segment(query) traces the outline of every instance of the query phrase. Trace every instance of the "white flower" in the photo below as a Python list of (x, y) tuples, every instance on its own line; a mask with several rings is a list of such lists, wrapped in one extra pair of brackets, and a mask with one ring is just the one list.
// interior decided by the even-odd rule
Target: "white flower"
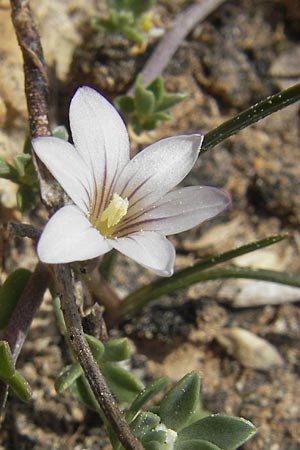
[(229, 196), (222, 191), (212, 187), (193, 186), (171, 191), (189, 172), (197, 159), (203, 139), (203, 135), (180, 136), (163, 139), (148, 147), (130, 160), (129, 155), (129, 140), (125, 125), (115, 108), (96, 91), (88, 87), (80, 87), (75, 94), (70, 104), (70, 124), (74, 145), (55, 137), (41, 137), (33, 140), (33, 147), (38, 156), (61, 185), (73, 202), (63, 207), (54, 214), (46, 225), (39, 242), (37, 251), (40, 259), (46, 263), (64, 263), (91, 259), (104, 254), (114, 248), (160, 276), (170, 276), (173, 272), (175, 249), (165, 236), (187, 230), (212, 217), (224, 210), (230, 202)]

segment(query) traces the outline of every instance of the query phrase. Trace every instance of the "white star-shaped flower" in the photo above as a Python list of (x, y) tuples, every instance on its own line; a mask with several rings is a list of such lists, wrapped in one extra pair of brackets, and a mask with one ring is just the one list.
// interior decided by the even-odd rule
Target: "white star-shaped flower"
[(165, 236), (185, 231), (216, 215), (225, 209), (230, 203), (230, 197), (221, 190), (211, 187), (195, 186), (172, 190), (189, 172), (197, 159), (203, 139), (203, 135), (177, 136), (161, 140), (148, 147), (130, 160), (129, 153), (129, 139), (125, 125), (117, 111), (105, 98), (92, 88), (82, 87), (76, 91), (70, 106), (70, 124), (74, 145), (55, 137), (41, 137), (33, 140), (33, 147), (38, 156), (57, 180), (73, 202), (63, 207), (55, 213), (47, 223), (39, 241), (37, 251), (41, 261), (52, 264), (86, 260), (100, 256), (114, 248), (160, 276), (172, 276), (175, 257), (175, 248)]

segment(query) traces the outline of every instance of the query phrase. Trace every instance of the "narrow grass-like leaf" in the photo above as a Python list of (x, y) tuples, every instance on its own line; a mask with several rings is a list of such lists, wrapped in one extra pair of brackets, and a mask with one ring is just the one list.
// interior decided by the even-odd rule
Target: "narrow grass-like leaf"
[(287, 89), (266, 98), (230, 119), (206, 134), (204, 140), (201, 151), (202, 153), (217, 145), (224, 140), (245, 128), (269, 115), (282, 109), (300, 100), (300, 82)]
[(159, 279), (150, 284), (135, 291), (128, 295), (122, 302), (122, 307), (123, 315), (132, 314), (136, 312), (146, 305), (152, 300), (158, 298), (159, 296), (169, 294), (179, 289), (182, 289), (188, 287), (193, 284), (202, 281), (206, 281), (211, 278), (206, 278), (208, 272), (202, 272), (218, 264), (223, 263), (241, 255), (263, 248), (285, 239), (288, 235), (276, 235), (250, 243), (218, 255), (216, 255), (194, 264), (194, 266), (178, 271), (170, 278)]
[(6, 280), (0, 289), (0, 330), (4, 328), (8, 322), (11, 315), (32, 273), (28, 270), (23, 268), (19, 268), (12, 272)]
[(102, 258), (99, 268), (100, 271), (104, 278), (108, 281), (112, 278), (114, 267), (118, 256), (118, 252), (114, 249), (109, 252), (105, 254)]

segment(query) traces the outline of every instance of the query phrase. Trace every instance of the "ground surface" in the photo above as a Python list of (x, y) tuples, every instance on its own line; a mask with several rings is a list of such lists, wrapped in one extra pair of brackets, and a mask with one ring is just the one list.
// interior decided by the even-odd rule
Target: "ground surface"
[[(123, 324), (120, 332), (130, 337), (136, 348), (135, 364), (143, 376), (156, 377), (166, 373), (173, 382), (189, 371), (196, 369), (201, 373), (204, 406), (211, 411), (243, 416), (259, 427), (258, 435), (244, 446), (244, 450), (300, 450), (300, 358), (299, 291), (257, 282), (221, 281), (191, 287), (173, 296), (162, 298), (136, 318)], [(173, 109), (173, 118), (154, 132), (142, 136), (140, 140), (144, 145), (159, 138), (180, 133), (206, 132), (260, 99), (298, 81), (300, 77), (300, 27), (299, 8), (293, 0), (240, 2), (228, 1), (184, 41), (165, 71), (168, 88), (188, 93), (186, 100)], [(209, 184), (223, 188), (232, 194), (232, 208), (219, 219), (175, 238), (178, 250), (177, 268), (186, 267), (195, 260), (277, 232), (289, 231), (289, 238), (282, 243), (238, 260), (236, 264), (300, 272), (300, 223), (299, 108), (297, 104), (262, 121), (206, 153), (186, 180), (186, 184)], [(33, 400), (26, 406), (11, 396), (0, 436), (0, 448), (11, 450), (106, 449), (97, 416), (87, 411), (67, 396), (57, 396), (53, 383), (65, 361), (66, 351), (56, 328), (50, 302), (46, 300), (34, 322), (18, 366), (33, 387)], [(52, 114), (59, 123), (66, 122), (67, 102), (78, 84), (91, 84), (111, 98), (127, 89), (146, 60), (151, 48), (144, 54), (132, 57), (127, 41), (117, 35), (108, 38), (90, 31), (86, 21), (95, 8), (93, 1), (37, 2), (32, 4), (40, 27), (51, 78)], [(9, 21), (8, 3), (3, 0), (0, 4), (0, 31), (10, 38), (0, 45), (2, 87), (0, 87), (0, 156), (9, 158), (20, 151), (26, 127), (26, 111), (23, 94), (21, 60)], [(2, 282), (10, 269), (19, 266), (33, 268), (35, 259), (30, 244), (12, 241), (3, 233), (1, 244)], [(144, 283), (150, 277), (134, 264), (119, 258), (120, 269), (113, 283), (123, 294)], [(166, 28), (190, 2), (163, 0), (154, 7), (157, 23)], [(13, 185), (1, 181), (1, 222), (20, 217), (14, 207)], [(233, 334), (229, 327), (241, 328), (254, 333), (244, 341), (240, 334)], [(41, 221), (44, 214), (35, 212), (30, 217), (36, 223)], [(137, 149), (137, 141), (133, 138), (133, 147)], [(257, 342), (256, 335), (265, 340)]]

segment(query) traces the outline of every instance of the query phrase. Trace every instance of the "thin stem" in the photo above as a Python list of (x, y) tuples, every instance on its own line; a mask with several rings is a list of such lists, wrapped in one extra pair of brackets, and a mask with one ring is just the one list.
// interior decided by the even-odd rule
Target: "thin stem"
[(111, 323), (116, 321), (119, 316), (121, 303), (120, 299), (116, 293), (110, 285), (105, 279), (99, 271), (98, 266), (94, 270), (85, 274), (81, 274), (83, 280), (88, 289), (92, 294), (97, 303), (105, 307), (105, 312), (106, 320)]
[[(45, 292), (51, 280), (51, 274), (47, 266), (41, 263), (38, 263), (25, 288), (11, 316), (9, 321), (2, 334), (1, 339), (7, 341), (10, 347), (14, 363), (16, 362), (27, 335), (32, 321), (42, 301)], [(7, 388), (4, 383), (0, 383), (0, 407), (3, 409), (5, 402)]]
[[(30, 7), (29, 0), (11, 0), (12, 20), (20, 47), (23, 55), (24, 65), (25, 89), (29, 119), (30, 133), (32, 138), (42, 136), (46, 136), (51, 134), (48, 117), (48, 90), (47, 77), (39, 35), (34, 23)], [(53, 178), (44, 165), (37, 159), (33, 152), (33, 160), (37, 171), (41, 192), (41, 196), (43, 201), (48, 207), (53, 208), (57, 207), (61, 200), (61, 197), (53, 182)]]
[[(70, 269), (68, 265), (55, 266), (55, 273), (63, 307), (64, 316), (70, 339), (75, 353), (83, 369), (97, 400), (126, 450), (142, 450), (143, 448), (130, 429), (107, 386), (98, 366), (93, 357), (84, 337), (79, 313), (77, 309)], [(48, 85), (40, 40), (30, 9), (29, 0), (11, 0), (12, 18), (19, 44), (23, 54), (24, 63), (25, 85), (31, 138), (50, 135), (50, 129), (48, 117)], [(43, 200), (50, 210), (57, 208), (61, 203), (61, 199), (52, 178), (47, 170), (39, 161), (35, 161)]]
[(93, 358), (89, 347), (84, 336), (80, 316), (76, 305), (76, 301), (73, 290), (68, 289), (72, 284), (72, 280), (70, 267), (66, 265), (59, 265), (55, 267), (56, 280), (63, 312), (71, 343), (75, 354), (82, 368), (94, 394), (100, 405), (108, 421), (116, 433), (123, 446), (128, 450), (143, 450), (142, 445), (132, 433), (123, 415), (120, 411), (116, 403), (96, 362)]
[[(149, 83), (163, 72), (182, 41), (198, 23), (206, 19), (206, 17), (219, 7), (226, 0), (202, 0), (201, 2), (195, 3), (188, 7), (183, 13), (179, 14), (173, 27), (166, 33), (149, 58), (140, 74), (142, 79), (145, 84)], [(132, 89), (128, 92), (131, 93)]]
[(31, 239), (35, 242), (39, 239), (40, 233), (34, 226), (28, 224), (24, 224), (12, 221), (7, 224), (7, 229), (11, 236), (16, 237), (22, 238), (27, 237)]

